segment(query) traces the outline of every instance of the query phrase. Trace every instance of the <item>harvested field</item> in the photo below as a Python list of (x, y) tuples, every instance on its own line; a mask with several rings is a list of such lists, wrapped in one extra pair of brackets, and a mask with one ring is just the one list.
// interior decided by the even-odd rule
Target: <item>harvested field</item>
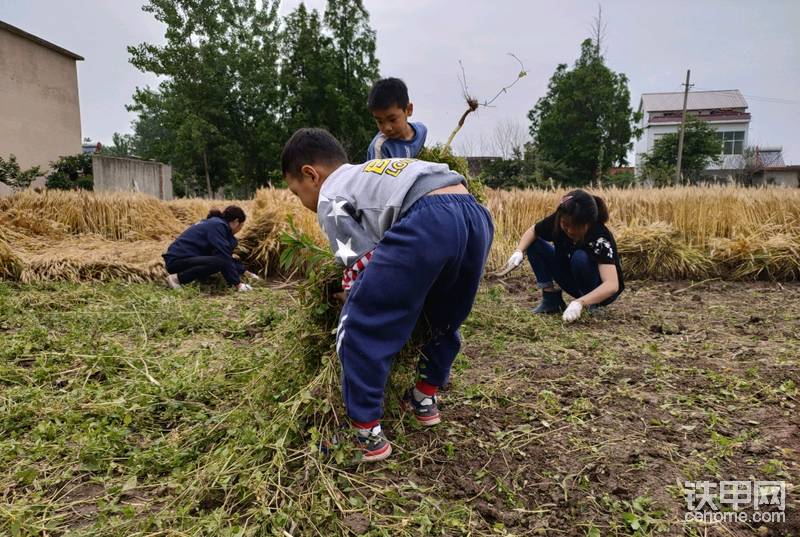
[[(659, 189), (608, 189), (591, 191), (607, 200), (610, 212), (610, 227), (615, 233), (626, 273), (631, 277), (664, 280), (716, 277), (733, 280), (800, 280), (800, 190), (773, 188), (751, 189), (727, 187), (676, 187)], [(496, 222), (496, 239), (490, 258), (490, 267), (500, 267), (512, 253), (521, 234), (535, 221), (553, 211), (566, 191), (513, 190), (491, 192), (487, 202)]]
[[(648, 276), (652, 281), (631, 281), (618, 303), (573, 325), (530, 315), (532, 276), (527, 266), (507, 280), (487, 279), (464, 329), (465, 344), (441, 403), (446, 422), (432, 430), (419, 430), (398, 408), (396, 397), (408, 385), (413, 347), (406, 348), (390, 381), (384, 422), (396, 452), (386, 464), (367, 467), (354, 463), (350, 444), (333, 442), (345, 420), (338, 391), (339, 368), (331, 330), (335, 322), (328, 284), (337, 279), (314, 216), (284, 191), (262, 190), (248, 203), (239, 256), (263, 273), (277, 274), (288, 260), (297, 279), (271, 282), (248, 294), (232, 294), (220, 287), (190, 286), (174, 291), (156, 282), (164, 276), (160, 256), (173, 236), (213, 206), (201, 200), (160, 203), (151, 199), (35, 194), (0, 201), (0, 290), (0, 462), (7, 470), (0, 478), (0, 534), (37, 535), (591, 535), (796, 535), (798, 531), (798, 355), (798, 227), (794, 191), (739, 191), (666, 189), (649, 191), (606, 191), (627, 276)], [(733, 523), (701, 525), (685, 521), (684, 481), (754, 480), (783, 481), (787, 488), (785, 520), (774, 524)], [(490, 268), (501, 266), (523, 229), (552, 210), (560, 192), (487, 193), (498, 228)], [(723, 202), (750, 220), (702, 225), (702, 213)], [(79, 212), (58, 209), (59, 202), (92, 208), (108, 202), (102, 216), (78, 218)], [(293, 226), (310, 237), (282, 237)], [(694, 280), (658, 283), (678, 277)]]
[[(617, 303), (602, 314), (565, 327), (557, 318), (531, 316), (527, 310), (534, 302), (529, 274), (509, 280), (486, 282), (464, 330), (465, 344), (441, 404), (445, 422), (430, 430), (420, 430), (390, 402), (385, 423), (396, 452), (385, 465), (352, 465), (347, 457), (328, 459), (317, 451), (319, 417), (336, 408), (336, 370), (304, 343), (311, 335), (292, 288), (260, 288), (251, 294), (233, 295), (201, 287), (172, 292), (153, 284), (0, 284), (0, 465), (0, 534), (69, 535), (595, 535), (788, 536), (800, 533), (800, 499), (796, 487), (800, 468), (799, 373), (800, 289), (797, 284), (708, 282), (632, 283)], [(728, 523), (705, 526), (684, 522), (683, 480), (777, 480), (787, 482), (785, 523), (759, 525)]]
[(311, 227), (315, 221), (312, 215), (300, 214), (300, 206), (287, 191), (261, 189), (252, 201), (214, 201), (192, 199), (163, 202), (144, 195), (112, 194), (97, 195), (85, 192), (24, 192), (0, 200), (0, 278), (25, 282), (46, 281), (103, 281), (118, 280), (130, 282), (158, 281), (166, 275), (161, 256), (173, 239), (191, 224), (205, 218), (209, 210), (235, 204), (242, 206), (249, 216), (241, 233), (242, 245), (241, 256), (249, 262), (252, 270), (270, 274), (277, 269), (277, 252), (280, 233), (288, 228), (287, 217), (294, 214), (299, 226)]
[[(204, 218), (210, 208), (234, 203), (244, 207), (249, 218), (240, 234), (240, 255), (257, 273), (272, 274), (279, 272), (280, 235), (288, 229), (287, 218), (291, 217), (296, 227), (324, 246), (324, 240), (313, 213), (304, 210), (288, 190), (260, 189), (253, 200), (222, 202), (192, 199), (162, 202), (143, 195), (98, 195), (82, 192), (25, 192), (0, 200), (0, 231), (11, 253), (0, 254), (0, 273), (8, 280), (26, 273), (26, 281), (55, 277), (59, 279), (91, 279), (95, 274), (101, 279), (118, 278), (129, 281), (162, 278), (162, 272), (157, 269), (163, 245), (192, 223)], [(777, 188), (753, 189), (722, 187), (693, 187), (657, 189), (601, 190), (596, 192), (607, 200), (611, 213), (610, 227), (615, 231), (627, 276), (659, 280), (719, 278), (729, 280), (766, 280), (789, 281), (800, 279), (800, 191)], [(496, 236), (489, 262), (490, 271), (502, 267), (525, 228), (551, 212), (565, 191), (486, 191), (487, 204), (495, 218)], [(121, 256), (118, 268), (106, 263), (126, 247), (135, 252), (135, 262)], [(85, 242), (79, 261), (74, 253), (77, 242)], [(149, 258), (140, 254), (153, 247)], [(119, 242), (122, 247), (111, 246), (111, 242)], [(84, 270), (79, 263), (90, 264)]]

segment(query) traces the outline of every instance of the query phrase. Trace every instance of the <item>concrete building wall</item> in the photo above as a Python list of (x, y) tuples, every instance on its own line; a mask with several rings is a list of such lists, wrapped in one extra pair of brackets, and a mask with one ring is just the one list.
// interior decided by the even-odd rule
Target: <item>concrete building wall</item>
[(24, 170), (37, 165), (46, 171), (50, 162), (56, 160), (59, 156), (77, 154), (81, 149), (81, 129), (76, 60), (0, 26), (0, 153), (4, 158), (13, 153)]
[(757, 181), (757, 184), (764, 185), (771, 185), (795, 188), (800, 187), (800, 170), (776, 170), (774, 171), (769, 169), (764, 171)]
[[(644, 132), (641, 137), (636, 143), (636, 156), (635, 161), (637, 170), (642, 167), (642, 154), (650, 152), (659, 138), (665, 134), (678, 133), (680, 125), (679, 123), (654, 123), (649, 125), (643, 124)], [(708, 122), (717, 132), (744, 131), (744, 146), (748, 147), (749, 129), (749, 122), (716, 122), (710, 121)], [(720, 165), (713, 165), (708, 169), (729, 169), (739, 167), (741, 157), (738, 155), (724, 155)]]
[(95, 192), (140, 192), (148, 194), (163, 200), (173, 200), (172, 182), (171, 180), (172, 172), (171, 166), (153, 161), (97, 155), (92, 156), (94, 187)]

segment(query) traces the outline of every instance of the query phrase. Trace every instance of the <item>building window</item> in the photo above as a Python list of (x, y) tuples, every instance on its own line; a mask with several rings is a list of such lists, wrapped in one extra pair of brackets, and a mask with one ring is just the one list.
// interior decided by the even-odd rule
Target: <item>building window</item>
[(717, 132), (718, 137), (723, 144), (723, 155), (741, 155), (743, 152), (744, 139), (745, 131), (726, 131), (724, 132)]

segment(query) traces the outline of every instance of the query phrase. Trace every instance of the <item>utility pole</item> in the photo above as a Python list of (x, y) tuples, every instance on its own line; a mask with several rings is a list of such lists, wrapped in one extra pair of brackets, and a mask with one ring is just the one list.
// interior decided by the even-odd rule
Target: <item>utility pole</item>
[(688, 94), (690, 86), (689, 79), (690, 81), (690, 70), (687, 70), (684, 94), (682, 117), (679, 134), (678, 145), (677, 166), (676, 171), (675, 184), (682, 184), (681, 177), (682, 155), (687, 106)]

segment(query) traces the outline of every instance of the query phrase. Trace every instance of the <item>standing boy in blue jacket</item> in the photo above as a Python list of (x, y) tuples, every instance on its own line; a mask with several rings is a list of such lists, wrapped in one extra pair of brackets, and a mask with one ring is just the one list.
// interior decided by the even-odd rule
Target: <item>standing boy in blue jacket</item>
[(407, 120), (413, 114), (413, 104), (409, 100), (407, 87), (402, 80), (395, 78), (385, 78), (376, 82), (371, 89), (368, 100), (368, 108), (376, 121), (379, 131), (373, 139), (368, 149), (368, 160), (393, 157), (406, 158), (415, 158), (424, 146), (427, 134), (427, 128), (421, 123), (412, 123)]
[(350, 289), (342, 311), (336, 337), (336, 349), (342, 365), (342, 390), (346, 410), (356, 430), (356, 440), (366, 462), (386, 459), (392, 450), (380, 427), (385, 387), (394, 356), (406, 345), (420, 316), (424, 314), (433, 333), (430, 341), (424, 346), (418, 360), (418, 382), (405, 393), (404, 404), (422, 425), (434, 425), (440, 422), (435, 393), (445, 382), (460, 346), (459, 328), (471, 311), (493, 237), (493, 224), (488, 211), (467, 192), (464, 178), (444, 165), (411, 159), (372, 160), (360, 165), (348, 165), (342, 145), (327, 131), (320, 129), (300, 129), (287, 141), (282, 154), (282, 171), (289, 187), (305, 207), (315, 212), (339, 263), (345, 268), (344, 283)]

